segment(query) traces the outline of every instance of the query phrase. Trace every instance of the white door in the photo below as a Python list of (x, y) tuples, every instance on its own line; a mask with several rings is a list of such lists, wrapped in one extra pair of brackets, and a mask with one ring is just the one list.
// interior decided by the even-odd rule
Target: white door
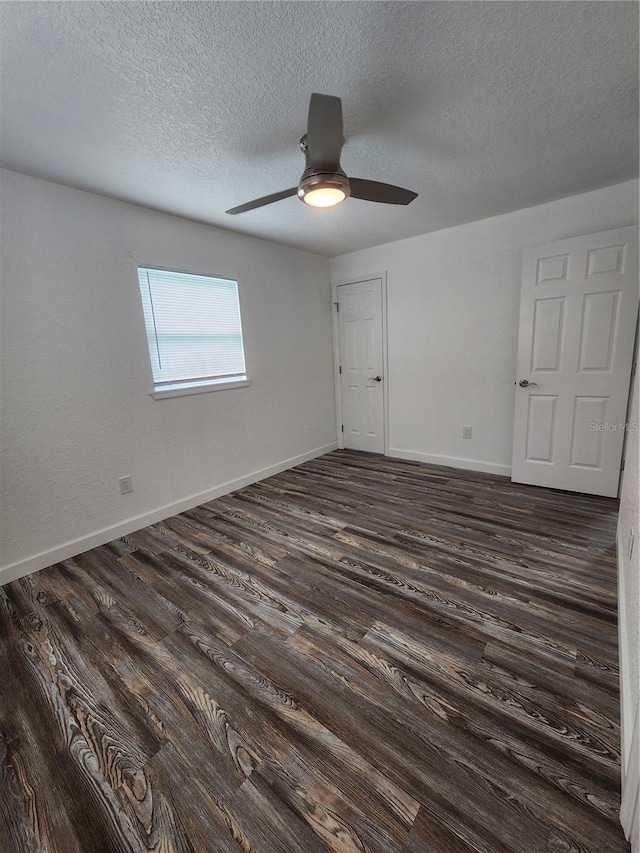
[(512, 470), (513, 481), (567, 490), (614, 497), (618, 491), (638, 306), (638, 228), (632, 227), (583, 236), (524, 249), (523, 260)]
[(384, 416), (382, 322), (382, 282), (380, 278), (374, 278), (369, 280), (338, 286), (338, 308), (341, 392), (344, 448), (384, 454)]

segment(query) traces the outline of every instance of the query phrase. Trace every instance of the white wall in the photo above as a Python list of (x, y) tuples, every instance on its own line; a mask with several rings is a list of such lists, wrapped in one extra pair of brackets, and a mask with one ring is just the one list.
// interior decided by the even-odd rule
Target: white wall
[[(619, 609), (619, 640), (621, 671), (621, 703), (623, 754), (623, 802), (621, 814), (622, 823), (632, 843), (633, 853), (640, 853), (640, 469), (639, 464), (640, 432), (629, 431), (627, 438), (618, 527)], [(640, 428), (640, 374), (636, 373), (628, 420), (631, 427)], [(635, 538), (633, 548), (630, 554), (630, 542), (632, 534)]]
[[(333, 258), (330, 271), (334, 283), (381, 271), (387, 271), (388, 293), (388, 340), (389, 448), (392, 455), (508, 474), (510, 470), (522, 246), (635, 224), (638, 220), (638, 183), (633, 181), (519, 211)], [(473, 439), (462, 439), (462, 425), (472, 425)]]
[[(328, 259), (5, 171), (1, 175), (1, 357), (0, 532), (0, 583), (158, 519), (233, 485), (330, 447), (336, 440), (329, 274)], [(151, 373), (136, 271), (138, 263), (238, 277), (250, 387), (155, 401), (150, 395)], [(120, 496), (117, 478), (129, 473), (133, 478), (134, 494)]]

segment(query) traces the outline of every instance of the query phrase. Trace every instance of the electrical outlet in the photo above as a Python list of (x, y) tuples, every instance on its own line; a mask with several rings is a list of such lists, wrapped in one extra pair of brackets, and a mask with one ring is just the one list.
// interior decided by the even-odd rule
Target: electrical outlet
[(132, 480), (131, 476), (126, 476), (119, 479), (119, 484), (121, 496), (122, 495), (128, 494), (133, 492), (133, 487)]
[(472, 435), (472, 427), (470, 426), (463, 426), (463, 431), (462, 435), (463, 439), (471, 439)]
[(635, 533), (633, 528), (631, 528), (629, 534), (629, 559), (631, 559), (634, 551), (635, 537)]

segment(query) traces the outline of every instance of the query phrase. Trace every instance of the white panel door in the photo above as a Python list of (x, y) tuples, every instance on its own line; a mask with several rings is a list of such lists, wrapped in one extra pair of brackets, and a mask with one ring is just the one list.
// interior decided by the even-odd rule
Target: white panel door
[(513, 481), (612, 497), (617, 496), (638, 308), (638, 228), (631, 227), (525, 248), (523, 260), (512, 470)]
[(384, 418), (382, 320), (382, 282), (379, 278), (338, 286), (340, 371), (344, 448), (380, 453), (384, 453)]

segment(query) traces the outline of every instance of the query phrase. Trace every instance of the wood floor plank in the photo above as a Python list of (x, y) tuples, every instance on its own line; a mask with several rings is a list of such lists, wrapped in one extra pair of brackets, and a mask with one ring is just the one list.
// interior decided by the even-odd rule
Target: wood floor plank
[(476, 853), (484, 848), (479, 846), (471, 839), (467, 840), (454, 833), (450, 828), (446, 826), (435, 816), (422, 806), (418, 814), (402, 853), (426, 853), (426, 851), (437, 851), (437, 853)]
[(5, 736), (0, 733), (0, 811), (2, 815), (0, 822), (0, 848), (8, 853), (36, 848), (36, 837), (39, 836), (37, 822), (33, 820), (33, 790), (26, 779), (24, 770), (17, 755), (13, 755)]
[[(282, 647), (282, 643), (275, 641), (273, 646), (262, 638), (245, 637), (237, 647), (239, 652), (263, 671), (270, 659), (273, 676), (286, 692), (295, 691), (303, 707), (311, 708), (314, 717), (348, 743), (370, 764), (397, 784), (411, 787), (420, 801), (436, 799), (442, 805), (456, 797), (472, 817), (472, 822), (477, 822), (496, 839), (496, 849), (510, 849), (506, 839), (510, 814), (502, 812), (502, 802), (492, 792), (488, 797), (482, 780), (450, 761), (432, 740), (433, 728), (427, 737), (418, 727), (404, 726), (400, 706), (389, 695), (385, 699), (386, 708), (382, 709), (376, 700), (365, 695), (366, 689), (357, 690), (351, 679), (339, 681), (309, 657)], [(398, 747), (398, 743), (412, 743), (411, 761)], [(335, 716), (335, 708), (345, 704), (351, 713)], [(536, 837), (536, 827), (532, 824), (529, 828), (531, 836)], [(517, 805), (517, 800), (513, 796), (511, 803)]]
[[(499, 776), (499, 768), (514, 790), (538, 799), (542, 807), (553, 813), (556, 803), (564, 799), (549, 790), (549, 783), (567, 793), (567, 779), (572, 778), (570, 794), (594, 807), (610, 820), (617, 820), (618, 796), (615, 778), (606, 790), (603, 782), (594, 785), (593, 777), (573, 767), (569, 773), (565, 764), (549, 754), (547, 741), (536, 736), (535, 728), (496, 724), (495, 714), (479, 705), (466, 702), (464, 696), (450, 690), (444, 668), (443, 678), (429, 679), (412, 666), (412, 657), (387, 655), (390, 649), (367, 643), (354, 644), (343, 638), (334, 638), (306, 629), (286, 642), (303, 651), (338, 677), (351, 683), (352, 688), (356, 689), (355, 675), (373, 675), (378, 682), (358, 689), (364, 697), (374, 697), (377, 703), (393, 705), (397, 719), (406, 719), (409, 727), (419, 727), (425, 711), (429, 714), (429, 731), (442, 737), (442, 749), (454, 759), (477, 765), (480, 770), (489, 766)], [(405, 700), (401, 708), (382, 693), (380, 681)], [(538, 790), (536, 781), (529, 778), (528, 771), (534, 765), (546, 784)], [(415, 715), (415, 701), (423, 706), (420, 716)], [(582, 821), (589, 824), (590, 815), (586, 813)], [(455, 738), (450, 737), (452, 727), (457, 730)], [(509, 761), (502, 760), (505, 753), (509, 755)]]
[(10, 584), (0, 591), (0, 848), (15, 853), (90, 853), (152, 850), (163, 853), (396, 853), (624, 853), (629, 850), (618, 823), (620, 768), (615, 536), (617, 501), (509, 483), (506, 478), (338, 450)]

